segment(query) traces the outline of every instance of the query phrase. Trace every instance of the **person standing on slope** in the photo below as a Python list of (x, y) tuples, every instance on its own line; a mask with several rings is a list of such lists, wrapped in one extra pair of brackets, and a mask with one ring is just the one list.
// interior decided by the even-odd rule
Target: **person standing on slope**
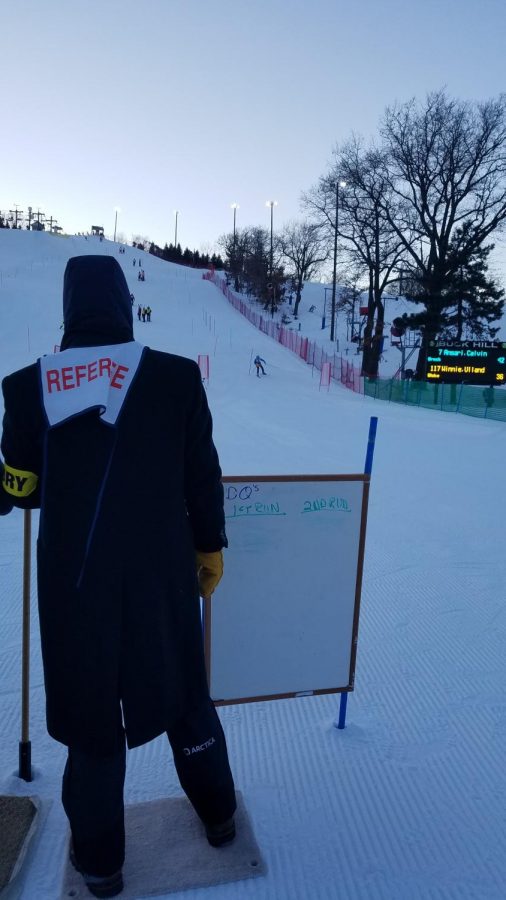
[[(70, 258), (63, 279), (64, 332), (60, 351), (6, 377), (2, 383), (5, 407), (1, 448), (4, 461), (0, 491), (0, 512), (7, 514), (12, 506), (41, 509), (37, 552), (39, 612), (49, 735), (69, 748), (61, 795), (72, 833), (71, 859), (95, 897), (111, 897), (121, 892), (125, 842), (123, 794), (127, 746), (137, 747), (167, 732), (180, 782), (202, 822), (209, 844), (217, 847), (235, 838), (235, 792), (223, 730), (208, 691), (202, 640), (199, 593), (209, 598), (221, 579), (226, 538), (220, 465), (212, 437), (212, 421), (197, 364), (189, 359), (143, 347), (133, 339), (132, 310), (127, 282), (117, 261), (108, 255)], [(133, 530), (137, 534), (135, 554), (130, 547)]]
[(254, 364), (256, 368), (257, 377), (260, 377), (260, 370), (263, 376), (265, 374), (264, 365), (266, 365), (266, 361), (257, 355), (254, 360)]

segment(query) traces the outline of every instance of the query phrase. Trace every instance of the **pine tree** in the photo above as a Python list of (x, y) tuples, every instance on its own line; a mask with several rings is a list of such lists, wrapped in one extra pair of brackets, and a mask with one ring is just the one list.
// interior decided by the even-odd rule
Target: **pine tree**
[[(494, 338), (500, 327), (492, 327), (492, 323), (498, 321), (502, 316), (504, 304), (504, 290), (488, 275), (488, 258), (495, 245), (477, 246), (462, 265), (454, 271), (451, 284), (445, 299), (454, 304), (446, 310), (446, 324), (457, 341), (465, 337), (476, 338)], [(459, 229), (456, 235), (455, 244), (459, 242), (465, 229)], [(450, 250), (450, 262), (453, 255)]]
[(426, 307), (424, 303), (425, 294), (421, 278), (415, 273), (407, 280), (404, 292), (408, 300), (425, 307), (419, 312), (403, 316), (406, 325), (417, 330), (430, 331), (439, 337), (453, 340), (493, 338), (499, 330), (490, 324), (501, 318), (504, 304), (504, 290), (488, 275), (488, 257), (494, 248), (493, 244), (482, 246), (473, 244), (470, 224), (466, 223), (455, 231), (448, 250), (445, 286), (440, 293), (437, 306)]

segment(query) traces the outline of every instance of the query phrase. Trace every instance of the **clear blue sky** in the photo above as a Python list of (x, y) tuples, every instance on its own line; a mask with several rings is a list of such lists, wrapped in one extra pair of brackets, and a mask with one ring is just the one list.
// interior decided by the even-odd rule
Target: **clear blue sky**
[(179, 209), (178, 238), (184, 246), (209, 248), (223, 232), (232, 230), (231, 202), (238, 202), (237, 225), (270, 224), (266, 199), (276, 199), (275, 226), (300, 215), (300, 195), (326, 170), (334, 145), (356, 132), (368, 137), (374, 133), (385, 106), (446, 85), (450, 95), (480, 101), (506, 90), (505, 40), (506, 6), (505, 0), (288, 0), (97, 0), (3, 0), (1, 13), (2, 81), (2, 138), (0, 148), (0, 209), (32, 206), (54, 216), (67, 231), (87, 230), (96, 223), (113, 233), (115, 206), (119, 206), (118, 229), (128, 239), (142, 233), (161, 245), (174, 239), (174, 209)]

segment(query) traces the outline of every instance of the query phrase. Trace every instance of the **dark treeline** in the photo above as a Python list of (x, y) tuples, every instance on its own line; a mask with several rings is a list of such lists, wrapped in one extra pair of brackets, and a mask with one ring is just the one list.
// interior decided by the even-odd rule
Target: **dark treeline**
[[(12, 216), (5, 215), (0, 213), (0, 229), (4, 229), (23, 230), (25, 227), (28, 231), (30, 226), (22, 224), (22, 219), (20, 218), (18, 223), (15, 222)], [(44, 226), (41, 222), (40, 226), (41, 230), (45, 230)]]
[(224, 269), (224, 263), (220, 255), (213, 254), (201, 253), (197, 250), (191, 250), (187, 248), (183, 251), (179, 242), (176, 247), (172, 244), (166, 245), (162, 248), (151, 241), (147, 247), (146, 243), (133, 241), (133, 246), (143, 250), (147, 249), (150, 254), (158, 257), (167, 261), (196, 268), (208, 268), (212, 266), (216, 269)]

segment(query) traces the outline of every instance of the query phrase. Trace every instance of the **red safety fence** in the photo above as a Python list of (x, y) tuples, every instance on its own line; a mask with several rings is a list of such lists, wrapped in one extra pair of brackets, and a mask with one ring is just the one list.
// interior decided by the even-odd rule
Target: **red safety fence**
[(276, 340), (301, 358), (307, 363), (321, 372), (324, 365), (330, 365), (330, 377), (335, 381), (358, 393), (364, 393), (364, 380), (360, 373), (360, 369), (348, 360), (337, 354), (329, 354), (314, 341), (289, 328), (263, 316), (258, 312), (251, 308), (247, 302), (233, 292), (222, 278), (212, 270), (203, 274), (203, 279), (210, 281), (218, 287), (234, 308), (263, 333)]
[(321, 370), (320, 383), (320, 389), (322, 386), (327, 388), (330, 386), (331, 376), (331, 366), (330, 362), (325, 362), (327, 363), (323, 363)]
[(201, 373), (202, 381), (209, 381), (209, 355), (205, 354), (198, 354), (198, 365)]

